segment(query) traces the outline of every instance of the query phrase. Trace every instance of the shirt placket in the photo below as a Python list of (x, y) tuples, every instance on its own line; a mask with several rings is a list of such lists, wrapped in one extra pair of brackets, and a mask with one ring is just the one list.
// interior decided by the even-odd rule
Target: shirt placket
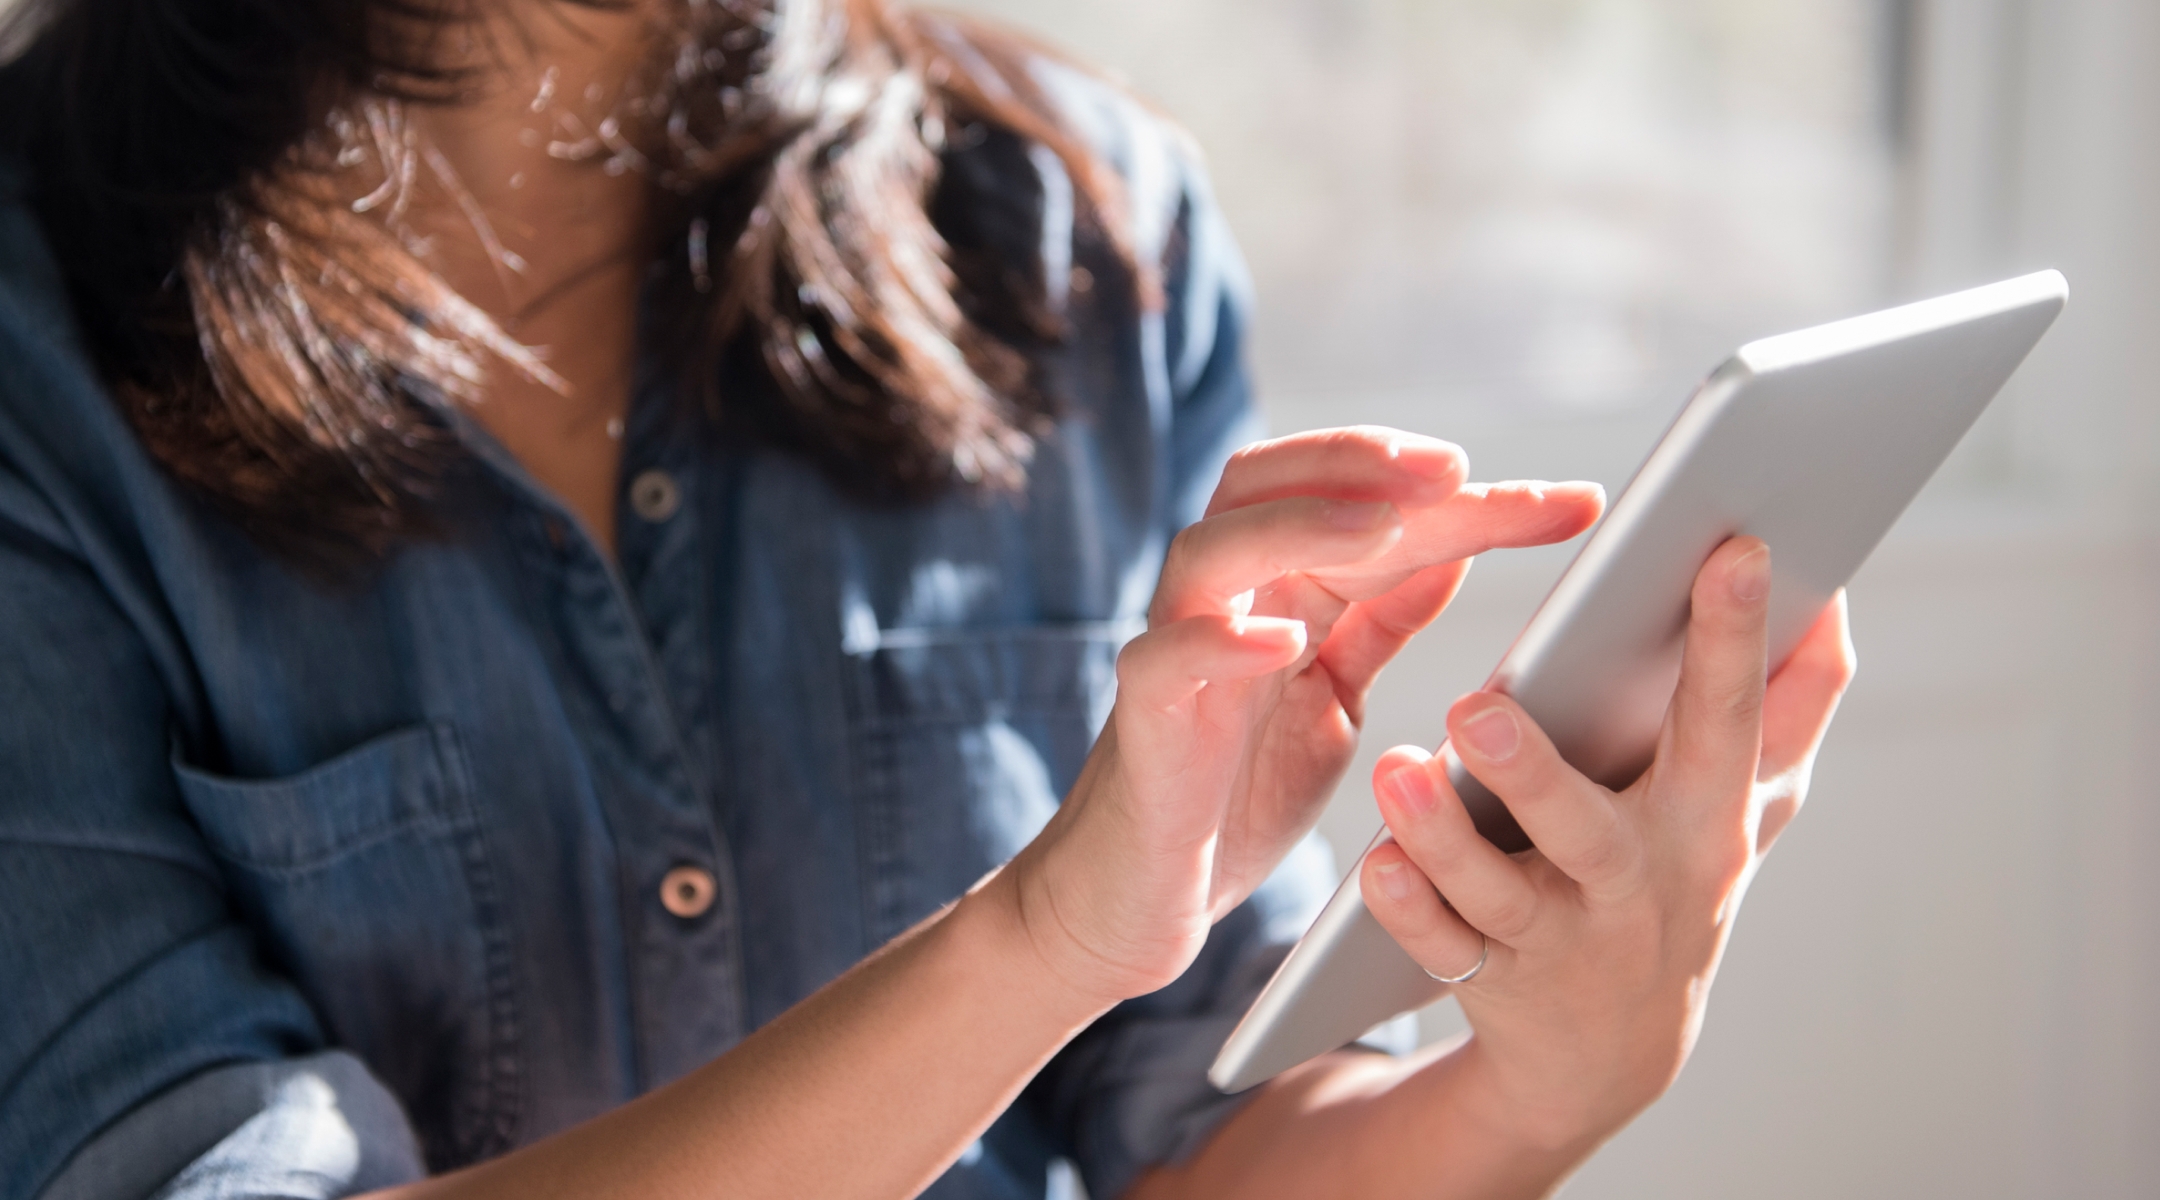
[(714, 777), (699, 754), (712, 737), (696, 724), (711, 708), (709, 683), (696, 673), (712, 657), (695, 646), (710, 630), (697, 616), (701, 530), (691, 502), (702, 483), (686, 459), (659, 463), (653, 440), (631, 437), (625, 447), (618, 541), (623, 569), (605, 557), (564, 508), (483, 432), (466, 431), (484, 458), (537, 509), (556, 575), (556, 624), (572, 673), (564, 681), (565, 699), (576, 713), (615, 853), (638, 1090), (648, 1090), (687, 1073), (742, 1038), (744, 1013), (738, 876), (708, 790)]
[(716, 612), (711, 566), (725, 515), (714, 507), (725, 487), (719, 468), (696, 453), (694, 440), (634, 429), (625, 450), (617, 536), (625, 610), (634, 617), (654, 721), (664, 723), (671, 750), (669, 829), (679, 831), (642, 863), (646, 877), (659, 873), (647, 896), (657, 899), (658, 909), (645, 908), (644, 950), (639, 960), (641, 1041), (648, 1087), (679, 1076), (725, 1049), (742, 1036), (741, 913), (735, 868), (713, 803), (719, 742), (711, 650)]

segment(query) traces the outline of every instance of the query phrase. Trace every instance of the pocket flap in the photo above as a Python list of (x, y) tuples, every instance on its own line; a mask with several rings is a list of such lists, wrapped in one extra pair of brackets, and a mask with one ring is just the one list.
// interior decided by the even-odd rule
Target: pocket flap
[(437, 721), (393, 731), (295, 775), (265, 780), (239, 779), (206, 772), (175, 757), (172, 764), (182, 796), (216, 853), (239, 865), (288, 870), (323, 864), (414, 826), (455, 824), (467, 815), (463, 761), (453, 728)]

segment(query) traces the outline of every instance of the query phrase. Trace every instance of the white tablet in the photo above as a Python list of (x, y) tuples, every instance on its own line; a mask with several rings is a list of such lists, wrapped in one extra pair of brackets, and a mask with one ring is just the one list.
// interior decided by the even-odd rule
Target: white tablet
[[(1770, 661), (1782, 663), (2053, 322), (2067, 301), (2067, 281), (2051, 271), (1748, 344), (1698, 388), (1548, 595), (1485, 686), (1516, 698), (1575, 767), (1609, 787), (1625, 787), (1647, 766), (1676, 681), (1693, 577), (1712, 551), (1731, 535), (1754, 534), (1771, 547)], [(1217, 1088), (1237, 1092), (1355, 1039), (1378, 1023), (1437, 1000), (1446, 991), (1411, 960), (1366, 910), (1356, 865), (1229, 1038), (1209, 1073)], [(1531, 844), (1504, 806), (1443, 747), (1452, 780), (1484, 836), (1512, 853)]]

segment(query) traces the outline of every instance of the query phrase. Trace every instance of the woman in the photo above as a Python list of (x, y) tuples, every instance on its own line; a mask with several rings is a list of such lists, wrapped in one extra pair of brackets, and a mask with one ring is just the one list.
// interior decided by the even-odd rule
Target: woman
[(0, 90), (8, 200), (0, 218), (0, 773), (0, 945), (10, 963), (0, 1057), (0, 1166), (7, 1196), (1040, 1196), (1052, 1157), (1074, 1157), (1096, 1196), (1529, 1195), (1547, 1191), (1667, 1085), (1687, 1053), (1740, 891), (1786, 819), (1852, 665), (1839, 609), (1765, 688), (1762, 546), (1728, 543), (1699, 577), (1683, 677), (1655, 767), (1617, 797), (1572, 773), (1509, 700), (1466, 696), (1448, 734), (1543, 848), (1511, 860), (1477, 838), (1429, 755), (1390, 751), (1376, 785), (1397, 845), (1370, 856), (1360, 881), (1379, 918), (1434, 975), (1455, 976), (1475, 1037), (1407, 1059), (1344, 1050), (1235, 1099), (1208, 1090), (1202, 1069), (1331, 882), (1307, 832), (1350, 753), (1373, 674), (1446, 604), (1473, 553), (1572, 537), (1597, 514), (1591, 485), (1469, 485), (1457, 449), (1392, 431), (1341, 430), (1251, 445), (1237, 261), (1185, 144), (1116, 91), (1002, 34), (853, 1), (446, 4), (387, 0), (58, 0), (17, 14)]

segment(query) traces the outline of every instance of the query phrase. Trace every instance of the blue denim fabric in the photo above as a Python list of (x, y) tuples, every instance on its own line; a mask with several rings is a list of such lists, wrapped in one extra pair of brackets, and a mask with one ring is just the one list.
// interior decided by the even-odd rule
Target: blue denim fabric
[[(1167, 306), (1147, 313), (1105, 286), (1075, 305), (1058, 379), (1073, 407), (1041, 449), (1024, 495), (883, 508), (850, 501), (804, 462), (764, 447), (727, 445), (667, 418), (667, 397), (646, 388), (625, 441), (624, 481), (662, 470), (679, 486), (680, 507), (656, 520), (622, 505), (619, 563), (607, 562), (568, 514), (477, 429), (443, 537), (411, 543), (361, 580), (327, 584), (295, 571), (174, 488), (147, 457), (86, 365), (16, 175), (0, 185), (0, 1015), (0, 1197), (332, 1197), (493, 1156), (598, 1114), (709, 1060), (956, 894), (1030, 840), (1074, 778), (1111, 701), (1115, 650), (1138, 628), (1169, 535), (1196, 515), (1230, 450), (1257, 432), (1240, 357), (1246, 299), (1238, 261), (1188, 152), (1158, 123), (1101, 87), (1059, 76), (1076, 115), (1128, 179), (1143, 252), (1169, 262)], [(1144, 1165), (1191, 1151), (1234, 1104), (1207, 1088), (1203, 1067), (1334, 879), (1314, 842), (1221, 926), (1184, 980), (1119, 1008), (1072, 1044), (930, 1195), (941, 1198), (1042, 1196), (1051, 1159), (1072, 1157), (1097, 1197), (1115, 1196)], [(1051, 267), (1071, 265), (1070, 190), (1051, 162), (1023, 153)], [(661, 877), (681, 864), (712, 872), (718, 900), (691, 920), (662, 906)]]

